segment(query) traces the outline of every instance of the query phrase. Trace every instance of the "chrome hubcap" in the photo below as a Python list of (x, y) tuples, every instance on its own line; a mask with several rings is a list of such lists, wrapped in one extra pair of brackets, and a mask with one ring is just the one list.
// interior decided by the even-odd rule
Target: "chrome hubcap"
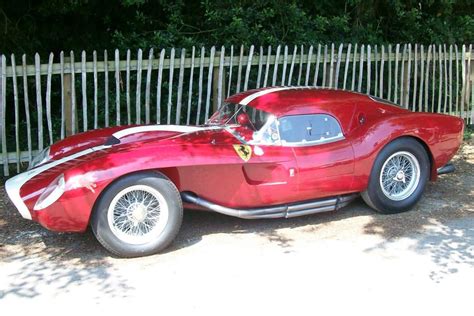
[(402, 181), (404, 183), (406, 182), (405, 178), (405, 174), (403, 170), (399, 170), (401, 171), (398, 171), (396, 177), (393, 179), (396, 181)]
[(150, 242), (157, 238), (162, 232), (168, 220), (168, 205), (162, 194), (154, 188), (144, 185), (134, 185), (121, 191), (115, 196), (110, 205), (108, 211), (108, 220), (109, 226), (116, 237), (125, 242), (131, 244), (141, 244)]
[(148, 212), (148, 207), (145, 206), (141, 203), (133, 203), (128, 209), (127, 207), (127, 212), (130, 214), (127, 214), (128, 220), (138, 223), (144, 222), (147, 216)]
[(392, 154), (386, 161), (382, 167), (382, 171), (380, 175), (380, 185), (385, 196), (394, 201), (400, 201), (409, 197), (417, 188), (420, 178), (420, 168), (419, 163), (415, 156), (409, 152), (403, 151)]

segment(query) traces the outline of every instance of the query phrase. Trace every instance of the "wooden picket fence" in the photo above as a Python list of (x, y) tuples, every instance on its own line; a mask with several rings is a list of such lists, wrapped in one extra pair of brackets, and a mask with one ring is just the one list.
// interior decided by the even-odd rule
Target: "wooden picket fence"
[(34, 63), (29, 64), (27, 56), (0, 56), (0, 111), (1, 153), (4, 175), (9, 175), (9, 164), (16, 164), (16, 172), (20, 171), (23, 162), (29, 162), (37, 151), (69, 135), (97, 128), (126, 124), (201, 124), (232, 94), (255, 88), (280, 85), (299, 85), (351, 90), (369, 94), (395, 102), (411, 110), (437, 112), (460, 116), (472, 125), (474, 118), (474, 66), (472, 45), (420, 45), (404, 44), (388, 45), (331, 44), (310, 46), (245, 47), (193, 48), (189, 51), (182, 49), (162, 49), (158, 54), (151, 48), (146, 56), (140, 48), (132, 60), (132, 51), (122, 52), (115, 50), (112, 58), (107, 52), (87, 54), (84, 50), (79, 56), (62, 52), (56, 57), (52, 52), (45, 64), (37, 53), (34, 57)]

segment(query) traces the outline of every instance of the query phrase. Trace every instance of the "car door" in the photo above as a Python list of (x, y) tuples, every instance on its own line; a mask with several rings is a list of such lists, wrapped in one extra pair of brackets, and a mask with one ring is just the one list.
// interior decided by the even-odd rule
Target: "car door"
[(242, 170), (249, 193), (255, 196), (255, 199), (259, 201), (259, 206), (264, 205), (274, 205), (297, 201), (294, 197), (294, 193), (297, 189), (296, 164), (293, 151), (289, 148), (271, 145), (256, 145), (249, 146), (252, 156), (248, 162), (242, 164)]
[(280, 117), (278, 126), (282, 147), (292, 147), (297, 165), (297, 187), (296, 194), (299, 200), (304, 200), (322, 197), (339, 195), (350, 192), (353, 179), (354, 163), (354, 156), (351, 143), (344, 136), (339, 123), (333, 116), (326, 114), (312, 114), (308, 115), (299, 115)]
[(274, 116), (262, 127), (258, 133), (254, 133), (254, 138), (246, 145), (237, 145), (236, 152), (244, 148), (251, 156), (246, 162), (242, 164), (242, 171), (249, 189), (261, 205), (271, 205), (282, 204), (297, 201), (294, 193), (296, 192), (298, 183), (296, 177), (296, 173), (297, 165), (292, 148), (281, 146), (280, 140), (278, 134), (278, 122)]

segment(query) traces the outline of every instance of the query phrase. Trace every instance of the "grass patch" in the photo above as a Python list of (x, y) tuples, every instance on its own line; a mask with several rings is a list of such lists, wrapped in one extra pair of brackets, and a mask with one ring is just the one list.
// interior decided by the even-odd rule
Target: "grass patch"
[(464, 141), (469, 140), (471, 139), (474, 133), (474, 125), (470, 124), (472, 125), (469, 125), (465, 126), (463, 138)]

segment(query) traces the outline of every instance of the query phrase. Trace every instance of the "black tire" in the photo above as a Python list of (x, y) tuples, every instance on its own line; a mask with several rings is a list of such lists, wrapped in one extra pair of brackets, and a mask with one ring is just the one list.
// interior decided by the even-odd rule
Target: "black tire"
[[(106, 188), (95, 205), (90, 224), (93, 232), (97, 239), (107, 250), (116, 255), (122, 257), (137, 257), (155, 254), (165, 249), (175, 238), (181, 226), (183, 214), (183, 208), (180, 195), (174, 184), (166, 177), (158, 173), (148, 172), (132, 174), (124, 177), (114, 182)], [(159, 192), (158, 196), (166, 201), (167, 211), (167, 215), (163, 218), (167, 219), (165, 223), (162, 222), (156, 236), (151, 234), (148, 241), (142, 243), (139, 241), (130, 243), (125, 241), (117, 235), (118, 228), (112, 227), (109, 223), (108, 214), (111, 204), (116, 196), (123, 193), (129, 188), (143, 188), (148, 189), (152, 192)], [(159, 221), (163, 215), (165, 210), (161, 204), (157, 204), (160, 205)]]
[[(430, 161), (427, 153), (422, 144), (412, 138), (404, 137), (395, 140), (386, 145), (380, 152), (377, 157), (372, 168), (367, 190), (361, 194), (365, 202), (372, 208), (380, 213), (391, 214), (407, 211), (414, 207), (421, 198), (430, 174)], [(386, 161), (393, 155), (397, 155), (407, 151), (410, 155), (411, 159), (415, 158), (418, 163), (420, 176), (417, 184), (412, 187), (412, 192), (401, 200), (395, 200), (387, 196), (382, 187), (380, 176), (383, 167)]]

